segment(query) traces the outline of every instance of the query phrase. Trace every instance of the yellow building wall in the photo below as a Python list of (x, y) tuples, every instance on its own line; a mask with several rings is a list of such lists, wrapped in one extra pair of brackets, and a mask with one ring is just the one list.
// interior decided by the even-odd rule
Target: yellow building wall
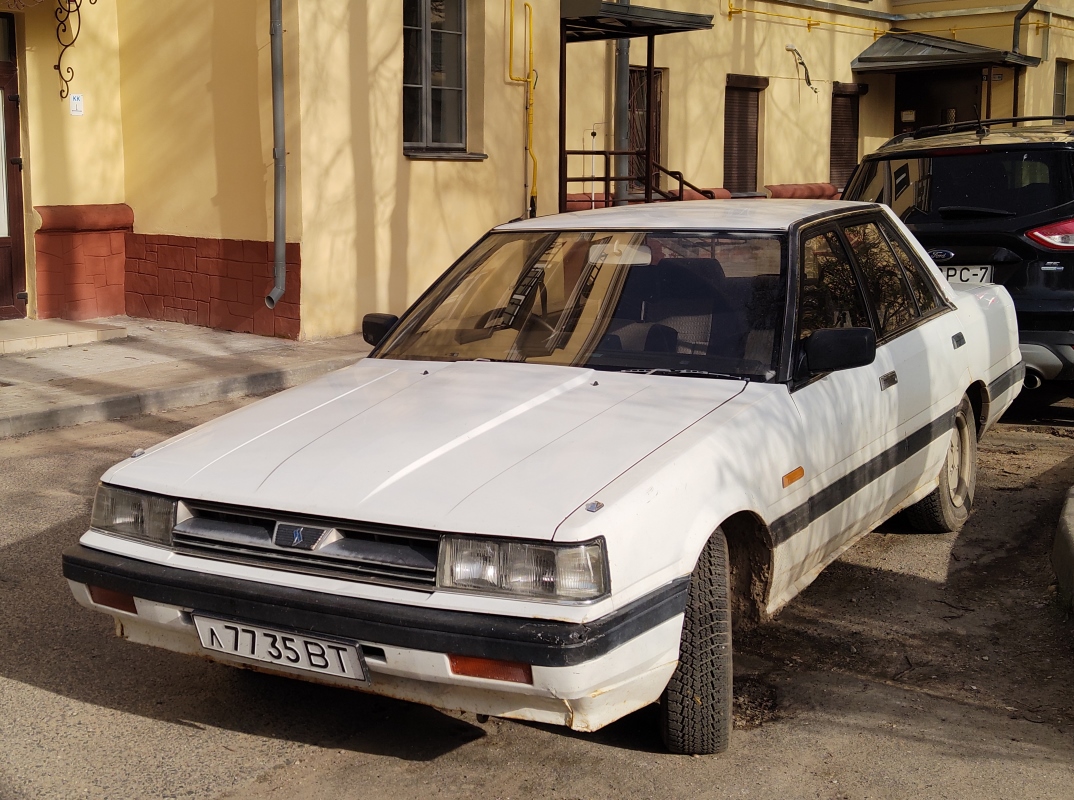
[[(302, 298), (303, 337), (314, 338), (359, 330), (363, 314), (373, 311), (401, 312), (471, 244), (489, 228), (521, 215), (525, 209), (524, 88), (507, 78), (508, 4), (499, 0), (471, 0), (468, 4), (468, 150), (489, 156), (482, 161), (429, 161), (406, 158), (402, 150), (402, 4), (313, 0), (299, 4), (302, 148), (303, 285)], [(534, 50), (540, 77), (537, 89), (535, 150), (539, 160), (539, 210), (545, 214), (557, 209), (556, 165), (558, 118), (558, 12), (538, 3)], [(516, 9), (516, 75), (524, 70), (522, 3)]]
[(120, 74), (116, 0), (98, 0), (96, 5), (83, 4), (81, 29), (75, 46), (68, 49), (62, 60), (65, 74), (69, 66), (73, 71), (70, 93), (84, 95), (84, 115), (72, 117), (70, 99), (60, 99), (61, 82), (55, 67), (60, 51), (56, 33), (55, 5), (46, 3), (27, 9), (20, 22), (25, 44), (22, 81), (26, 89), (21, 106), (27, 134), (23, 141), (24, 185), (28, 205), (120, 203), (125, 201), (124, 141), (121, 121)]
[[(268, 240), (272, 239), (273, 157), (272, 115), (268, 4), (259, 0), (184, 0), (180, 2), (146, 2), (142, 0), (107, 0), (118, 4), (118, 51), (122, 66), (118, 83), (122, 97), (122, 150), (125, 156), (125, 199), (134, 208), (136, 232), (216, 238)], [(288, 241), (301, 239), (301, 133), (298, 88), (299, 28), (295, 3), (284, 3), (288, 170)], [(84, 3), (83, 16), (89, 19), (97, 10)]]
[[(856, 82), (869, 84), (869, 93), (861, 98), (859, 132), (865, 149), (873, 149), (891, 136), (894, 81), (888, 75), (853, 75), (850, 62), (874, 41), (874, 31), (886, 32), (886, 23), (769, 3), (750, 2), (749, 8), (765, 14), (743, 12), (728, 19), (725, 5), (702, 0), (648, 0), (647, 5), (713, 15), (713, 30), (657, 37), (654, 66), (665, 69), (663, 151), (666, 167), (683, 172), (687, 180), (706, 188), (723, 186), (724, 99), (728, 73), (770, 78), (768, 88), (762, 93), (758, 189), (767, 184), (829, 182), (832, 82)], [(589, 148), (587, 131), (597, 121), (602, 147), (611, 145), (610, 49), (601, 43), (568, 46), (568, 146), (573, 149)], [(806, 85), (803, 72), (785, 46), (792, 43), (804, 57), (815, 92)], [(631, 64), (645, 64), (646, 41), (638, 38), (631, 45)], [(589, 171), (588, 161), (573, 160), (571, 174)], [(807, 18), (823, 24), (809, 26)]]

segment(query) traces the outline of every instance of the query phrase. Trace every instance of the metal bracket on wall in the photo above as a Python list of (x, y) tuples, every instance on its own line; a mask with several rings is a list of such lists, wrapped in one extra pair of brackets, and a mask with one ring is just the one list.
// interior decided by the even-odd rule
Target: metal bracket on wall
[[(70, 85), (74, 77), (74, 70), (70, 65), (63, 67), (63, 58), (68, 49), (74, 45), (79, 35), (81, 27), (81, 6), (84, 0), (57, 0), (57, 8), (54, 13), (57, 20), (56, 35), (61, 48), (57, 62), (54, 66), (58, 73), (62, 84), (60, 90), (60, 99), (66, 99), (70, 93)], [(88, 0), (91, 5), (96, 4), (97, 0)]]

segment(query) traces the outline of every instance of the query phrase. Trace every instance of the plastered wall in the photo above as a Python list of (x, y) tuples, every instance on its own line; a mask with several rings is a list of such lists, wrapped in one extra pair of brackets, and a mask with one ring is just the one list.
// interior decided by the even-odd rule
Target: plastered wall
[[(860, 132), (864, 149), (876, 147), (891, 136), (893, 82), (889, 76), (854, 76), (849, 63), (874, 41), (872, 21), (773, 4), (751, 3), (750, 8), (769, 13), (803, 17), (795, 19), (747, 14), (726, 15), (726, 5), (698, 0), (649, 0), (648, 5), (714, 15), (712, 31), (657, 37), (655, 47), (655, 66), (665, 69), (663, 156), (669, 168), (683, 171), (687, 179), (703, 187), (723, 187), (724, 94), (729, 72), (770, 78), (762, 99), (758, 184), (828, 182), (832, 82), (865, 82), (870, 92), (860, 100)], [(568, 145), (572, 148), (589, 147), (587, 130), (599, 123), (601, 146), (610, 145), (611, 85), (608, 80), (593, 81), (591, 75), (607, 75), (612, 59), (610, 47), (601, 43), (569, 46)], [(631, 44), (631, 63), (645, 65), (646, 40), (638, 39)], [(804, 72), (785, 46), (792, 43), (804, 57), (815, 92), (806, 84)], [(808, 29), (805, 18), (843, 23), (849, 27), (822, 25)], [(574, 160), (573, 173), (586, 164)]]
[[(135, 232), (209, 238), (265, 241), (272, 238), (273, 163), (268, 3), (257, 0), (184, 0), (180, 2), (146, 2), (142, 0), (108, 0), (117, 3), (122, 104), (125, 200), (135, 211)], [(287, 135), (289, 194), (288, 241), (301, 239), (301, 133), (297, 77), (299, 36), (295, 2), (285, 3), (285, 92), (289, 101)], [(96, 9), (82, 11), (87, 19)]]
[(24, 174), (27, 205), (96, 204), (124, 203), (125, 193), (124, 141), (121, 114), (119, 40), (117, 22), (117, 0), (98, 0), (97, 5), (84, 4), (81, 30), (75, 47), (68, 49), (63, 58), (64, 72), (69, 66), (74, 72), (69, 91), (84, 95), (84, 115), (71, 116), (69, 99), (60, 98), (61, 83), (55, 68), (60, 51), (56, 33), (55, 4), (44, 3), (26, 10), (21, 28), (25, 39), (24, 81), (26, 92), (21, 108), (26, 123), (23, 153), (27, 168)]
[[(489, 156), (478, 161), (436, 161), (408, 159), (402, 152), (402, 4), (307, 0), (299, 5), (301, 105), (302, 126), (303, 337), (317, 337), (357, 331), (364, 313), (377, 310), (399, 313), (487, 229), (521, 215), (525, 207), (524, 176), (524, 89), (507, 78), (507, 4), (501, 0), (472, 0), (468, 4), (468, 150)], [(546, 214), (557, 207), (556, 167), (557, 139), (558, 12), (538, 2), (534, 50), (540, 77), (536, 95), (536, 150), (539, 161), (539, 209)], [(522, 3), (516, 10), (516, 75), (524, 70)]]

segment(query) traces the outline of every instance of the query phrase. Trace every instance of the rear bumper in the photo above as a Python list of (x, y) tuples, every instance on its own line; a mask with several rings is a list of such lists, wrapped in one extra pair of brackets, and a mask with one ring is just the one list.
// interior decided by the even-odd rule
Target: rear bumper
[[(423, 608), (269, 585), (155, 564), (78, 545), (63, 553), (63, 571), (79, 603), (114, 616), (119, 634), (130, 640), (226, 662), (309, 679), (308, 675), (265, 665), (245, 663), (202, 649), (190, 612), (233, 618), (266, 627), (348, 639), (362, 646), (372, 682), (363, 690), (445, 708), (566, 725), (578, 730), (594, 730), (657, 699), (676, 666), (688, 579), (679, 579), (613, 613), (589, 623), (573, 623)], [(448, 654), (527, 663), (532, 667), (533, 685), (455, 675), (450, 668)], [(136, 614), (96, 604), (87, 587), (95, 586), (134, 596)]]
[(1036, 371), (1046, 380), (1074, 380), (1074, 332), (1066, 331), (1019, 331), (1021, 353), (1027, 368)]

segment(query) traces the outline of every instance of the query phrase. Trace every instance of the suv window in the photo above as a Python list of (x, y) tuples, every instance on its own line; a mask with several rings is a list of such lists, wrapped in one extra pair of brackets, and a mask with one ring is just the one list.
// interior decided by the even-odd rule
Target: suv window
[(939, 307), (940, 303), (935, 286), (923, 267), (917, 260), (910, 257), (899, 235), (889, 223), (882, 221), (881, 226), (909, 281), (910, 289), (923, 316), (927, 316)]
[(802, 248), (802, 266), (800, 274), (799, 339), (804, 339), (816, 330), (834, 328), (871, 326), (863, 295), (849, 258), (837, 235), (832, 230), (805, 238)]
[(1074, 200), (1071, 153), (1065, 150), (1043, 149), (1000, 151), (983, 151), (966, 148), (967, 152), (952, 152), (924, 157), (879, 159), (866, 165), (846, 198), (885, 202), (908, 224), (957, 220), (1012, 217), (1034, 214)]
[(917, 307), (900, 264), (875, 221), (862, 224), (845, 226), (844, 230), (864, 279), (877, 318), (879, 338), (889, 337), (915, 322), (919, 316)]

